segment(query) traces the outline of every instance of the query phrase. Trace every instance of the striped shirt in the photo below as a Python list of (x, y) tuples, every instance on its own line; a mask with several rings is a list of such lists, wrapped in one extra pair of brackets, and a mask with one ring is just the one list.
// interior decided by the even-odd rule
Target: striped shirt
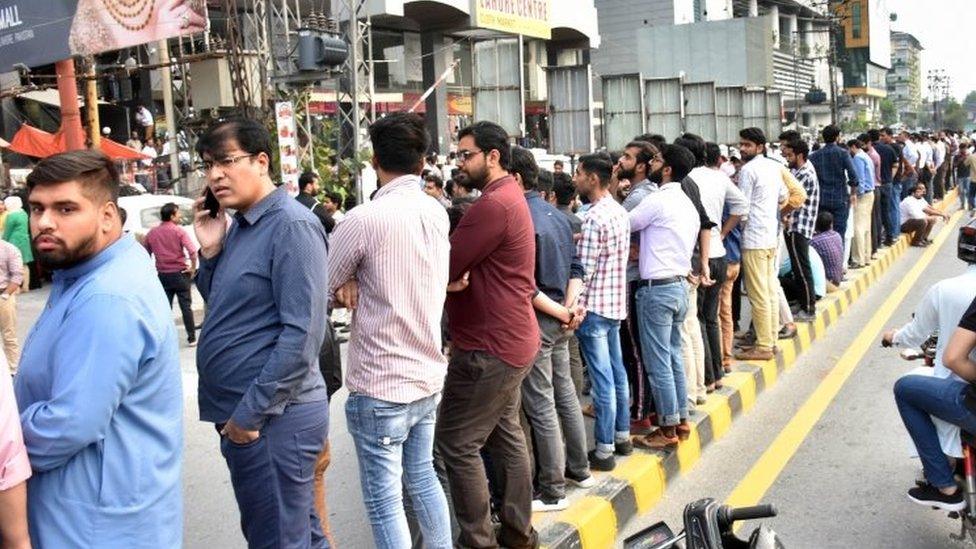
[(608, 195), (594, 204), (587, 210), (582, 227), (582, 237), (577, 246), (577, 251), (585, 273), (584, 288), (578, 303), (589, 311), (609, 319), (620, 320), (627, 318), (627, 280), (626, 275), (630, 244), (630, 223), (627, 211)]
[(354, 312), (349, 345), (346, 384), (350, 391), (388, 402), (409, 403), (431, 396), (442, 389), (447, 363), (442, 351), (441, 322), (448, 280), (449, 263), (448, 216), (442, 205), (422, 191), (418, 175), (400, 176), (379, 188), (372, 201), (349, 210), (330, 236), (330, 297), (346, 282), (355, 278), (359, 287), (358, 306)]

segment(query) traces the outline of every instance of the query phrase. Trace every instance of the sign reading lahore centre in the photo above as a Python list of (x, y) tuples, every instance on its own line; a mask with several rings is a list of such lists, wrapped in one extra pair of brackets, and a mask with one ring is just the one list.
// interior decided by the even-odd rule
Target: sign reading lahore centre
[(497, 30), (509, 33), (550, 40), (551, 36), (550, 16), (551, 0), (471, 0), (475, 27)]

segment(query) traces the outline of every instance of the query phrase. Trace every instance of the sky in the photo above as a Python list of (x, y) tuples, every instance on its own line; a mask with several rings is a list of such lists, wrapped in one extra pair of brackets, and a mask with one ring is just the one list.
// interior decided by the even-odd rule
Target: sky
[(897, 14), (897, 20), (891, 23), (893, 30), (907, 32), (915, 36), (923, 46), (922, 61), (923, 95), (928, 96), (927, 75), (930, 69), (943, 69), (951, 78), (950, 94), (961, 102), (968, 92), (976, 90), (976, 27), (972, 26), (976, 18), (976, 0), (887, 0), (889, 10)]

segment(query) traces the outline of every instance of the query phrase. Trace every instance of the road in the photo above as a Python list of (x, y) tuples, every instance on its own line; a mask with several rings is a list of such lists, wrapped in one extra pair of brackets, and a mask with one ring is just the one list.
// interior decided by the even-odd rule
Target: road
[[(893, 547), (936, 548), (959, 547), (947, 537), (957, 526), (944, 515), (909, 503), (904, 493), (912, 484), (919, 462), (908, 458), (909, 441), (898, 416), (890, 391), (896, 378), (916, 365), (899, 360), (896, 351), (882, 349), (872, 342), (869, 350), (781, 473), (774, 480), (763, 500), (778, 505), (780, 516), (770, 521), (789, 547)], [(724, 501), (850, 346), (873, 335), (862, 331), (924, 252), (914, 248), (909, 250), (852, 306), (773, 388), (759, 395), (752, 411), (737, 419), (726, 436), (708, 447), (691, 473), (671, 484), (661, 502), (646, 516), (633, 520), (621, 533), (619, 540), (660, 519), (678, 526), (685, 503), (707, 495)], [(244, 547), (232, 490), (212, 425), (197, 420), (195, 350), (183, 346), (180, 351), (185, 408), (184, 519), (185, 547), (193, 549), (227, 549)], [(327, 474), (328, 511), (336, 539), (341, 547), (364, 548), (373, 547), (360, 492), (356, 460), (343, 412), (347, 392), (337, 392), (331, 404), (332, 463)], [(931, 283), (960, 273), (965, 267), (955, 256), (955, 235), (946, 241), (884, 325), (895, 326), (909, 319), (914, 306)], [(47, 296), (46, 289), (19, 296), (19, 330), (22, 340), (42, 309)]]
[[(904, 373), (919, 365), (900, 360), (897, 350), (881, 349), (870, 325), (884, 303), (923, 255), (923, 250), (911, 248), (828, 331), (773, 387), (758, 397), (753, 409), (735, 421), (727, 435), (707, 448), (693, 471), (670, 485), (664, 497), (648, 516), (630, 522), (621, 534), (620, 540), (661, 519), (673, 526), (680, 525), (684, 504), (705, 496), (725, 501), (761, 456), (851, 347), (870, 338), (868, 351), (856, 364), (852, 373), (780, 474), (766, 473), (775, 479), (761, 501), (776, 504), (780, 516), (767, 520), (788, 547), (846, 548), (853, 547), (940, 548), (968, 547), (949, 538), (949, 534), (957, 531), (957, 523), (941, 512), (920, 507), (908, 501), (905, 493), (912, 486), (921, 462), (909, 458), (910, 440), (903, 427), (892, 396), (893, 383)], [(953, 232), (889, 318), (880, 318), (885, 327), (897, 327), (909, 320), (914, 308), (932, 283), (960, 274), (966, 267), (955, 255), (956, 238)], [(749, 533), (755, 525), (747, 525), (741, 532)]]

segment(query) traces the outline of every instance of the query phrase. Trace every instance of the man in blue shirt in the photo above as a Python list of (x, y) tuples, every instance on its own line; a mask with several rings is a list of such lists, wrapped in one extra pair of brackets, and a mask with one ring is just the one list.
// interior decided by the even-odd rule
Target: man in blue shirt
[(875, 177), (874, 166), (871, 159), (865, 150), (866, 144), (860, 139), (852, 139), (847, 142), (858, 179), (857, 196), (855, 203), (854, 233), (852, 247), (851, 261), (854, 268), (864, 267), (871, 261), (871, 215), (874, 199), (874, 185)]
[(814, 166), (820, 187), (821, 197), (819, 210), (830, 212), (833, 217), (835, 230), (842, 235), (846, 234), (850, 209), (855, 206), (857, 199), (856, 195), (858, 184), (858, 180), (851, 157), (847, 149), (836, 143), (841, 131), (836, 125), (828, 125), (822, 131), (824, 146), (810, 154), (809, 160)]
[(34, 547), (132, 547), (179, 548), (182, 542), (181, 464), (182, 460), (182, 395), (177, 338), (170, 308), (149, 255), (131, 236), (123, 236), (117, 203), (119, 182), (114, 163), (100, 152), (85, 150), (59, 154), (40, 161), (27, 179), (33, 241), (38, 259), (55, 280), (46, 306), (26, 341), (15, 389), (20, 408), (23, 434), (34, 475), (28, 486), (29, 529)]
[[(532, 430), (538, 473), (537, 483), (539, 494), (533, 501), (533, 512), (558, 511), (569, 506), (564, 492), (567, 480), (577, 486), (591, 487), (596, 483), (590, 472), (584, 423), (570, 369), (568, 343), (572, 328), (576, 328), (582, 319), (582, 309), (575, 306), (575, 298), (581, 288), (582, 267), (575, 259), (576, 252), (571, 225), (568, 218), (543, 199), (537, 189), (538, 168), (531, 151), (521, 147), (512, 147), (511, 171), (524, 190), (534, 228), (536, 248), (536, 263), (535, 276), (537, 291), (533, 301), (541, 339), (541, 348), (530, 371), (522, 383), (522, 406)], [(571, 272), (575, 273), (574, 282), (570, 287)]]
[[(250, 547), (319, 548), (327, 546), (313, 504), (312, 472), (327, 435), (328, 405), (326, 388), (317, 363), (326, 323), (328, 272), (325, 231), (312, 212), (275, 187), (271, 179), (271, 137), (261, 124), (244, 118), (219, 122), (202, 136), (197, 146), (207, 173), (208, 186), (221, 207), (212, 217), (202, 196), (196, 201), (195, 229), (200, 246), (201, 265), (195, 282), (208, 307), (197, 352), (200, 419), (214, 423), (221, 435), (220, 448), (230, 470), (245, 537)], [(229, 225), (224, 209), (237, 210)]]

